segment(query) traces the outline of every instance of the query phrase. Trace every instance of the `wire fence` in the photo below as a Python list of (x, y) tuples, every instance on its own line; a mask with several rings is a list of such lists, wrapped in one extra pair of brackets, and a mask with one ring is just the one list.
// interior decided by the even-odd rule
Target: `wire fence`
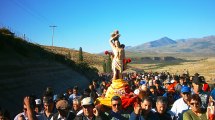
[(14, 32), (14, 36), (18, 38), (21, 38), (26, 41), (34, 44), (39, 44), (34, 41), (24, 33), (18, 31), (9, 26), (5, 25), (1, 23), (0, 24), (0, 28), (4, 28), (10, 30), (13, 34)]

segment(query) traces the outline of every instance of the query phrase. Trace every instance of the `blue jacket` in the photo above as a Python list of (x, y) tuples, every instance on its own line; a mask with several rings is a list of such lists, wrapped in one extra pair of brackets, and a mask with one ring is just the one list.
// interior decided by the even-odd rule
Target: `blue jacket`
[(130, 116), (129, 120), (145, 120), (143, 116), (142, 115), (138, 115), (133, 112), (132, 112)]

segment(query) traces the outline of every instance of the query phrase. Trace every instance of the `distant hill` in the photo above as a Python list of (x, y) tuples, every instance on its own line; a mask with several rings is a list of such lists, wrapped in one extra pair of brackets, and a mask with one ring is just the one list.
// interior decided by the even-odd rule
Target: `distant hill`
[(165, 53), (197, 53), (214, 55), (215, 53), (215, 36), (206, 36), (208, 37), (199, 38), (181, 39), (177, 40), (173, 40), (167, 37), (162, 38), (151, 42), (149, 42), (139, 45), (133, 47), (129, 47), (127, 50), (131, 52), (146, 52)]
[(135, 50), (133, 51), (137, 50), (140, 51), (144, 49), (148, 49), (153, 48), (160, 47), (173, 44), (176, 44), (177, 42), (167, 37), (163, 37), (163, 38), (149, 42), (139, 45), (136, 45), (138, 46), (127, 48), (130, 50)]

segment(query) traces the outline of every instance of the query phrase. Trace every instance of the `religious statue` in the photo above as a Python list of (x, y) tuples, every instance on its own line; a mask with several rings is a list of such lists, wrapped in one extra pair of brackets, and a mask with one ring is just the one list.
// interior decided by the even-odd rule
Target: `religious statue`
[(109, 41), (113, 52), (112, 66), (113, 76), (113, 80), (120, 79), (122, 79), (122, 73), (124, 69), (124, 64), (123, 60), (125, 59), (125, 55), (124, 46), (122, 43), (121, 45), (119, 39), (120, 35), (118, 30), (114, 31), (111, 35), (111, 37)]

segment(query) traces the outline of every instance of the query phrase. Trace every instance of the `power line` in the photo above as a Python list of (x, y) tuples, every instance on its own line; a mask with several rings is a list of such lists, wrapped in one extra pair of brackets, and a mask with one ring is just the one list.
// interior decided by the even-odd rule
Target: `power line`
[(33, 4), (29, 4), (28, 0), (27, 1), (25, 0), (20, 0), (20, 4), (22, 4), (22, 5), (27, 7), (28, 9), (34, 13), (36, 13), (34, 14), (38, 16), (38, 18), (39, 18), (48, 24), (52, 23), (54, 22), (50, 21), (51, 20), (46, 18), (48, 17), (46, 17), (42, 14), (36, 9), (34, 9), (36, 8), (31, 5)]
[(46, 24), (50, 24), (51, 23), (50, 20), (49, 20), (40, 13), (35, 9), (31, 6), (29, 5), (31, 4), (26, 4), (27, 2), (24, 3), (23, 1), (19, 1), (19, 2), (15, 0), (9, 0), (11, 1), (20, 8), (28, 14), (33, 17), (37, 19), (35, 20), (37, 20)]

